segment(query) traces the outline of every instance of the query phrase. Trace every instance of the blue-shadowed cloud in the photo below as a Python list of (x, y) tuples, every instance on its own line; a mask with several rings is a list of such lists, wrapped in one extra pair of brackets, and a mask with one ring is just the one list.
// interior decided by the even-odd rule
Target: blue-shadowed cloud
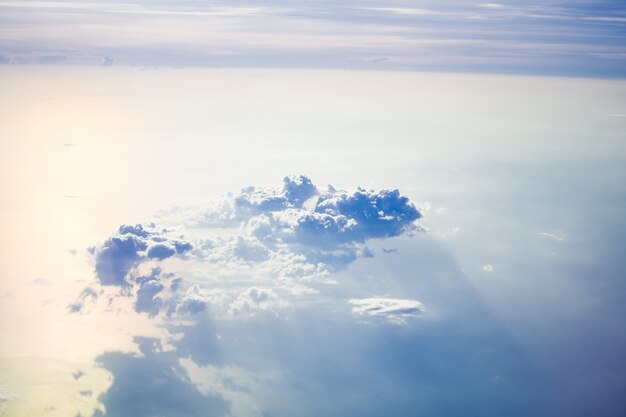
[[(398, 190), (321, 190), (306, 176), (288, 176), (277, 187), (249, 187), (201, 207), (181, 207), (160, 212), (159, 222), (166, 226), (123, 226), (93, 252), (95, 260), (114, 238), (139, 242), (128, 250), (110, 251), (104, 259), (116, 265), (115, 254), (121, 258), (115, 286), (98, 276), (94, 285), (105, 291), (118, 288), (121, 296), (109, 300), (123, 310), (125, 300), (132, 299), (132, 309), (123, 314), (145, 314), (167, 333), (160, 338), (135, 337), (140, 353), (108, 352), (99, 356), (97, 362), (112, 375), (112, 385), (98, 397), (106, 411), (94, 411), (93, 416), (214, 415), (237, 416), (378, 416), (382, 415), (413, 416), (417, 408), (427, 415), (519, 416), (544, 414), (545, 399), (539, 395), (545, 389), (546, 375), (491, 315), (453, 260), (418, 226), (422, 215), (411, 201)], [(175, 264), (170, 257), (147, 256), (148, 248), (174, 244), (174, 229), (182, 230), (189, 248)]]
[(97, 362), (114, 376), (113, 383), (107, 392), (101, 396), (100, 400), (107, 411), (96, 411), (92, 416), (116, 416), (120, 417), (159, 416), (169, 417), (182, 416), (225, 416), (228, 408), (226, 402), (217, 395), (203, 395), (190, 380), (185, 371), (181, 366), (176, 352), (164, 352), (158, 339), (136, 337), (135, 341), (139, 347), (141, 355), (114, 352), (106, 353), (97, 358)]
[(131, 269), (147, 259), (163, 260), (177, 254), (183, 254), (192, 248), (191, 244), (169, 236), (166, 230), (156, 230), (154, 225), (150, 224), (146, 227), (139, 225), (122, 225), (116, 234), (112, 236), (100, 245), (90, 248), (90, 252), (94, 255), (96, 273), (101, 285), (125, 286), (129, 284), (126, 277)]

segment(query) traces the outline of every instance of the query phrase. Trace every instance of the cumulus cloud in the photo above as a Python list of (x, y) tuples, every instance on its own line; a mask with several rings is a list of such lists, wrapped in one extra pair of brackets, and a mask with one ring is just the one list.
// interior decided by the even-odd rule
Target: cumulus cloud
[(209, 293), (201, 288), (198, 284), (193, 284), (186, 292), (184, 297), (180, 303), (178, 310), (179, 313), (193, 315), (203, 312), (207, 309), (211, 298)]
[[(358, 187), (352, 192), (337, 190), (331, 186), (322, 191), (305, 175), (291, 175), (283, 178), (282, 185), (273, 187), (246, 186), (238, 194), (231, 194), (202, 208), (180, 208), (160, 213), (160, 218), (167, 228), (157, 227), (154, 223), (120, 226), (117, 232), (90, 250), (95, 260), (95, 270), (99, 285), (118, 287), (127, 295), (133, 296), (135, 311), (154, 316), (166, 311), (168, 315), (194, 316), (209, 309), (228, 315), (249, 315), (261, 310), (269, 311), (287, 304), (276, 290), (278, 286), (287, 288), (286, 292), (292, 295), (304, 292), (290, 291), (289, 287), (303, 287), (298, 281), (324, 281), (336, 271), (343, 269), (359, 258), (374, 257), (374, 253), (367, 245), (367, 241), (398, 236), (419, 229), (415, 222), (422, 216), (410, 199), (394, 189), (368, 190)], [(257, 277), (264, 285), (252, 281), (227, 288), (213, 288), (200, 281), (186, 283), (180, 278), (163, 273), (158, 265), (163, 261), (176, 256), (182, 256), (199, 268), (208, 268), (220, 276), (233, 275)], [(138, 272), (144, 263), (158, 266), (147, 274)], [(73, 307), (73, 311), (80, 311), (84, 294)], [(172, 231), (185, 230), (184, 238)]]
[[(202, 208), (172, 210), (161, 214), (159, 227), (153, 223), (120, 226), (116, 232), (91, 249), (95, 264), (96, 283), (84, 290), (69, 310), (81, 311), (85, 300), (118, 291), (112, 300), (130, 300), (134, 311), (158, 319), (170, 335), (163, 340), (137, 337), (135, 341), (142, 355), (110, 351), (98, 357), (98, 363), (113, 375), (113, 385), (99, 397), (107, 412), (95, 411), (92, 417), (121, 416), (178, 415), (206, 415), (223, 415), (228, 409), (224, 394), (233, 402), (241, 398), (229, 379), (211, 385), (216, 391), (198, 391), (198, 385), (190, 381), (186, 370), (211, 365), (212, 375), (227, 375), (225, 366), (232, 366), (244, 375), (255, 375), (248, 370), (257, 368), (270, 375), (275, 371), (267, 365), (279, 351), (302, 350), (287, 354), (289, 369), (312, 354), (307, 343), (319, 350), (316, 360), (342, 366), (323, 339), (335, 333), (334, 321), (339, 317), (346, 331), (357, 322), (345, 306), (345, 292), (349, 290), (336, 274), (357, 260), (376, 256), (370, 246), (374, 240), (394, 237), (420, 229), (415, 222), (422, 216), (414, 204), (397, 190), (376, 191), (359, 188), (349, 192), (330, 187), (321, 191), (307, 176), (286, 176), (279, 187), (250, 186)], [(367, 298), (367, 286), (357, 292), (365, 297), (349, 300), (354, 314), (392, 324), (400, 324), (424, 311), (423, 305), (413, 300)], [(317, 331), (321, 338), (307, 337), (308, 342), (288, 347), (296, 326), (315, 327), (318, 320), (324, 323)], [(242, 357), (242, 349), (258, 345), (260, 362)], [(276, 381), (281, 380), (281, 390), (290, 385), (287, 376), (278, 374)], [(274, 404), (265, 408), (271, 412), (281, 409)], [(175, 406), (183, 400), (187, 402), (188, 409)], [(303, 377), (312, 371), (305, 367), (301, 370)], [(278, 414), (291, 415), (286, 407)], [(165, 262), (179, 256), (180, 262)], [(186, 368), (181, 366), (181, 359), (188, 361)], [(345, 349), (354, 352), (354, 345)]]
[(422, 303), (416, 300), (398, 299), (378, 297), (361, 299), (352, 299), (348, 302), (353, 306), (351, 311), (355, 314), (385, 320), (391, 323), (398, 324), (404, 324), (406, 320), (417, 316), (425, 312), (425, 308)]
[(150, 315), (154, 315), (158, 314), (163, 304), (161, 299), (157, 296), (164, 288), (163, 284), (154, 279), (145, 281), (141, 284), (137, 292), (135, 307), (136, 312), (146, 312)]
[[(160, 213), (164, 221), (182, 222), (192, 230), (210, 227), (239, 227), (239, 235), (204, 240), (195, 245), (194, 254), (212, 262), (261, 262), (280, 263), (285, 267), (285, 253), (301, 256), (309, 265), (305, 268), (318, 270), (343, 268), (360, 256), (372, 256), (372, 252), (362, 245), (368, 240), (398, 236), (406, 232), (417, 230), (416, 222), (422, 215), (412, 202), (397, 190), (386, 190), (376, 191), (359, 188), (352, 192), (337, 190), (330, 186), (322, 192), (307, 176), (285, 176), (281, 187), (245, 187), (237, 194), (227, 196), (221, 201), (214, 202), (203, 209), (195, 208), (179, 208)], [(302, 259), (295, 256), (291, 259)]]
[[(503, 331), (485, 316), (455, 263), (435, 245), (429, 245), (427, 236), (411, 235), (421, 214), (409, 200), (396, 190), (369, 191), (358, 188), (354, 191), (320, 190), (308, 178), (288, 176), (279, 187), (246, 187), (242, 193), (229, 195), (201, 210), (176, 209), (158, 219), (165, 229), (152, 225), (123, 226), (104, 243), (114, 238), (136, 240), (144, 245), (122, 269), (123, 279), (113, 286), (96, 281), (97, 294), (118, 291), (136, 312), (149, 316), (162, 338), (135, 337), (138, 353), (111, 351), (98, 356), (97, 363), (111, 374), (112, 385), (103, 393), (93, 393), (103, 407), (91, 417), (117, 416), (122, 417), (226, 415), (230, 416), (297, 415), (377, 416), (390, 414), (409, 416), (419, 409), (430, 415), (455, 414), (460, 409), (474, 415), (503, 415), (518, 406), (516, 394), (520, 384), (535, 388), (538, 378), (527, 376), (528, 368)], [(515, 384), (502, 385), (504, 401), (494, 402), (490, 375), (504, 375)], [(167, 245), (169, 256), (148, 256), (149, 249)], [(430, 311), (444, 311), (428, 320), (416, 320)], [(477, 404), (494, 404), (492, 409), (474, 408)], [(102, 244), (93, 250), (95, 258), (106, 245)], [(184, 239), (169, 230), (184, 230)], [(428, 395), (415, 396), (427, 387)], [(184, 254), (175, 263), (169, 259)], [(525, 409), (525, 415), (538, 415)]]
[(162, 260), (178, 254), (180, 255), (192, 249), (192, 245), (188, 242), (170, 237), (167, 230), (157, 230), (153, 223), (146, 226), (138, 225), (121, 225), (116, 233), (101, 244), (90, 249), (95, 258), (95, 269), (100, 285), (128, 286), (127, 275), (133, 268), (146, 259), (153, 259)]
[[(422, 216), (406, 196), (401, 196), (398, 190), (382, 190), (377, 192), (360, 188), (353, 192), (338, 191), (331, 187), (320, 194), (308, 178), (300, 176), (298, 181), (291, 180), (287, 177), (281, 194), (278, 198), (276, 191), (256, 190), (257, 196), (254, 206), (256, 212), (264, 215), (248, 220), (249, 231), (257, 237), (265, 240), (278, 239), (287, 243), (300, 244), (324, 248), (333, 248), (346, 243), (363, 242), (368, 239), (396, 236), (415, 227), (413, 222)], [(317, 199), (312, 207), (304, 207), (303, 202), (317, 196)], [(235, 202), (245, 195), (245, 201), (249, 200), (248, 194), (244, 193), (235, 197)], [(295, 188), (296, 192), (288, 187)], [(278, 200), (280, 204), (274, 203)]]
[(281, 306), (285, 305), (286, 302), (271, 288), (251, 286), (247, 288), (234, 287), (236, 288), (214, 288), (210, 290), (204, 289), (199, 284), (193, 284), (187, 291), (184, 296), (179, 302), (177, 312), (182, 315), (193, 316), (201, 313), (210, 308), (213, 316), (218, 317), (231, 316), (253, 316), (259, 312), (263, 311), (276, 313)]
[(229, 312), (233, 315), (253, 315), (258, 310), (270, 310), (276, 306), (280, 305), (280, 300), (276, 293), (270, 288), (262, 288), (252, 287), (240, 293), (237, 297), (229, 306)]

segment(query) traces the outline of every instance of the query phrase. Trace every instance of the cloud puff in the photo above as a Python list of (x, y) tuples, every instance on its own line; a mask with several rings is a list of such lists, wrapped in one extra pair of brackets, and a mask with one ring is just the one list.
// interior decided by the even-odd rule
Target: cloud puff
[(116, 234), (110, 237), (101, 244), (90, 249), (95, 258), (95, 269), (100, 285), (129, 286), (126, 277), (130, 270), (146, 259), (153, 259), (162, 260), (178, 254), (182, 254), (192, 249), (192, 245), (188, 242), (169, 237), (167, 229), (157, 230), (154, 224), (150, 224), (145, 227), (141, 224), (120, 226)]
[(136, 312), (146, 312), (151, 316), (158, 314), (163, 304), (161, 299), (157, 295), (164, 289), (164, 285), (155, 279), (151, 279), (143, 282), (137, 292), (135, 307)]
[(382, 319), (394, 324), (404, 324), (406, 320), (422, 314), (426, 311), (422, 303), (416, 300), (399, 299), (376, 297), (371, 298), (357, 299), (349, 299), (349, 303), (353, 306), (352, 311), (354, 314)]
[(262, 288), (252, 287), (240, 293), (236, 299), (229, 305), (229, 313), (233, 315), (254, 315), (256, 310), (271, 310), (275, 307), (280, 305), (281, 301), (275, 292), (270, 288)]
[(272, 288), (260, 287), (253, 286), (246, 288), (223, 288), (208, 290), (201, 288), (199, 284), (194, 284), (189, 288), (180, 302), (177, 311), (179, 314), (192, 316), (203, 312), (210, 307), (214, 317), (233, 316), (254, 316), (257, 312), (266, 311), (275, 313), (285, 303)]
[(84, 305), (85, 300), (90, 298), (94, 300), (98, 298), (97, 292), (91, 287), (85, 287), (81, 292), (75, 301), (68, 306), (69, 312), (72, 313), (77, 313), (81, 311)]
[(209, 293), (201, 288), (198, 284), (193, 284), (186, 292), (184, 297), (180, 303), (178, 309), (178, 313), (193, 315), (203, 312), (207, 309), (211, 298)]

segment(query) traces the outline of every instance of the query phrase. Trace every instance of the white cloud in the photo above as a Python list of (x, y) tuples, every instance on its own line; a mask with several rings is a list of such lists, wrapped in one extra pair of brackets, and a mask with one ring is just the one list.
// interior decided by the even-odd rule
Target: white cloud
[(141, 225), (121, 225), (117, 232), (102, 243), (90, 249), (94, 256), (96, 275), (101, 285), (122, 286), (128, 286), (127, 274), (145, 260), (151, 259), (162, 260), (177, 255), (182, 255), (192, 249), (192, 244), (179, 238), (172, 237), (166, 229), (157, 230), (155, 224)]
[(558, 234), (546, 232), (540, 232), (539, 234), (541, 237), (546, 239), (560, 242), (564, 240), (564, 238)]
[[(407, 7), (404, 3), (375, 2), (366, 7), (352, 3), (247, 4), (238, 7), (227, 3), (129, 1), (124, 3), (27, 1), (2, 1), (3, 17), (0, 38), (11, 40), (11, 45), (0, 43), (0, 50), (11, 51), (0, 62), (55, 62), (64, 58), (70, 63), (137, 65), (184, 65), (283, 66), (376, 68), (382, 55), (387, 61), (386, 68), (473, 70), (496, 72), (552, 72), (555, 67), (560, 71), (570, 72), (573, 64), (580, 66), (583, 73), (592, 72), (603, 58), (592, 53), (621, 53), (620, 46), (614, 43), (611, 25), (624, 22), (617, 6), (609, 7), (599, 15), (592, 9), (582, 13), (580, 8), (572, 5), (541, 5), (522, 3), (512, 6), (499, 3), (457, 3), (428, 2), (421, 7)], [(537, 57), (535, 51), (544, 49), (556, 39), (565, 39), (547, 56)], [(476, 25), (475, 19), (489, 19), (489, 26)], [(47, 39), (44, 46), (39, 39)]]
[(494, 266), (490, 264), (487, 264), (482, 266), (482, 270), (489, 273), (494, 271)]
[(497, 3), (484, 3), (480, 4), (481, 9), (482, 8), (489, 9), (501, 9), (505, 7), (501, 4)]
[[(119, 287), (121, 293), (133, 295), (135, 311), (156, 315), (162, 312), (193, 316), (209, 309), (232, 315), (253, 313), (257, 310), (272, 310), (289, 304), (278, 295), (281, 291), (291, 296), (315, 293), (315, 289), (302, 290), (304, 282), (331, 283), (330, 277), (334, 272), (345, 268), (357, 259), (376, 256), (366, 245), (367, 240), (392, 237), (419, 230), (415, 222), (422, 216), (412, 202), (397, 190), (372, 191), (361, 188), (348, 192), (329, 187), (327, 191), (320, 191), (307, 176), (286, 176), (281, 187), (244, 187), (238, 194), (229, 194), (220, 201), (213, 201), (207, 207), (175, 208), (158, 214), (167, 228), (159, 228), (155, 224), (124, 226), (101, 244), (91, 249), (99, 285)], [(199, 275), (190, 281), (162, 272), (159, 265), (176, 256), (184, 263), (193, 264)], [(72, 308), (79, 312), (86, 295), (82, 295)], [(221, 280), (227, 280), (232, 284), (220, 287)], [(141, 273), (147, 267), (152, 267), (151, 272)], [(182, 288), (184, 295), (178, 294), (177, 288)], [(177, 230), (184, 230), (184, 237)]]
[(357, 315), (373, 317), (373, 318), (382, 319), (394, 324), (404, 324), (408, 319), (413, 318), (424, 313), (426, 310), (423, 304), (417, 300), (399, 299), (379, 297), (372, 297), (361, 299), (352, 299), (348, 301), (352, 306), (352, 312)]
[[(117, 314), (142, 313), (142, 319), (160, 330), (161, 339), (135, 338), (141, 354), (109, 351), (96, 360), (112, 377), (112, 385), (102, 394), (93, 394), (106, 410), (92, 416), (142, 416), (158, 412), (174, 414), (180, 398), (186, 398), (187, 415), (197, 415), (207, 407), (215, 407), (215, 415), (235, 416), (288, 415), (385, 415), (382, 405), (389, 399), (413, 398), (412, 393), (426, 385), (449, 393), (448, 381), (459, 372), (470, 376), (468, 384), (485, 383), (485, 375), (493, 374), (491, 357), (476, 356), (495, 341), (505, 356), (515, 351), (494, 331), (468, 336), (466, 321), (483, 326), (485, 313), (477, 310), (471, 291), (453, 261), (424, 235), (411, 236), (419, 211), (396, 190), (371, 191), (360, 189), (351, 192), (334, 190), (287, 193), (284, 187), (249, 187), (210, 205), (211, 219), (225, 219), (223, 223), (192, 222), (203, 208), (179, 208), (159, 217), (168, 233), (159, 226), (132, 227), (133, 234), (122, 228), (107, 241), (130, 234), (146, 244), (124, 277), (124, 285), (92, 284), (100, 291), (119, 291)], [(148, 258), (148, 248), (158, 245), (173, 245), (178, 240), (194, 247), (182, 256)], [(399, 415), (411, 415), (417, 405), (432, 411), (439, 397), (401, 403)], [(428, 314), (425, 306), (446, 314)], [(454, 389), (466, 393), (465, 383)], [(417, 318), (429, 316), (428, 325)]]
[(273, 311), (281, 305), (281, 301), (275, 292), (270, 288), (263, 288), (251, 287), (246, 290), (241, 292), (233, 302), (229, 305), (228, 310), (230, 314), (235, 316), (240, 315), (254, 315), (258, 310)]

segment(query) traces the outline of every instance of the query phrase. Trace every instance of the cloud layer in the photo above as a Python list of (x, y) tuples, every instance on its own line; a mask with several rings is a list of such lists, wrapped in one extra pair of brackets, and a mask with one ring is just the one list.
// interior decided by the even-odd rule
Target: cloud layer
[(0, 1), (0, 63), (91, 63), (95, 65), (208, 65), (333, 68), (403, 69), (504, 72), (579, 75), (624, 75), (626, 53), (621, 40), (626, 13), (623, 3), (618, 1), (581, 1), (566, 3), (557, 1), (484, 3), (473, 1), (440, 2), (432, 1), (420, 2), (419, 7), (400, 0), (388, 2), (333, 2), (297, 3), (245, 1), (236, 3), (220, 1), (207, 4), (189, 0), (174, 2), (137, 0), (121, 3), (34, 1)]

